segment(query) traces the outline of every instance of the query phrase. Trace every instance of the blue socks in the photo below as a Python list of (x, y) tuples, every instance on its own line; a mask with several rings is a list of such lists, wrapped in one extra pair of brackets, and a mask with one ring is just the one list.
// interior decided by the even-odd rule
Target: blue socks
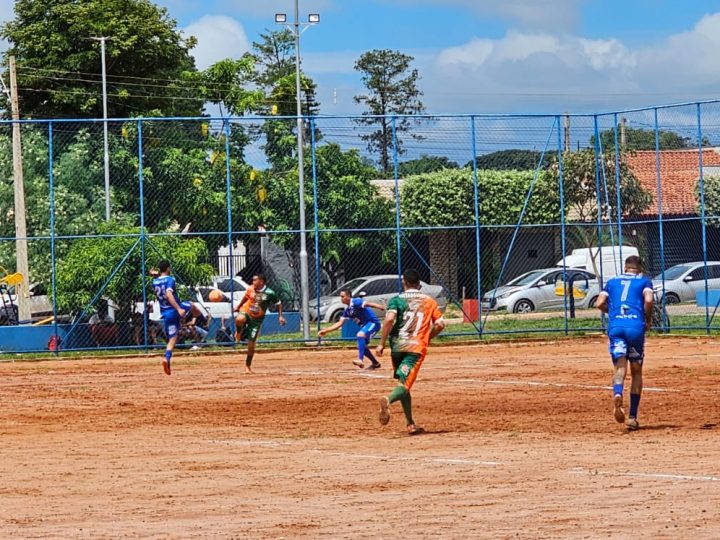
[(167, 361), (168, 364), (170, 364), (171, 357), (172, 355), (172, 351), (170, 350), (166, 350), (165, 353), (165, 357)]
[(613, 397), (616, 395), (623, 395), (623, 385), (622, 383), (620, 384), (614, 384), (613, 387)]
[(630, 405), (629, 416), (637, 419), (637, 414), (640, 401), (641, 397), (641, 394), (634, 394), (630, 393)]
[(359, 358), (362, 363), (364, 357), (369, 358), (373, 365), (379, 363), (372, 353), (369, 347), (365, 337), (357, 337), (358, 344)]

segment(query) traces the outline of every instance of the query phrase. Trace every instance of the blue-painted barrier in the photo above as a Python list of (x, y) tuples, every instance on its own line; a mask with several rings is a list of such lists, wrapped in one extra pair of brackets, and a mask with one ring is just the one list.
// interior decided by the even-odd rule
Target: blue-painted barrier
[[(55, 331), (55, 327), (51, 325), (40, 325), (36, 326), (0, 326), (0, 353), (18, 353), (44, 351), (48, 350), (48, 344)], [(58, 334), (61, 339), (61, 350), (88, 349), (97, 348), (88, 324), (79, 324), (67, 337), (72, 325), (68, 324), (58, 325)], [(280, 326), (277, 313), (269, 313), (266, 317), (262, 328), (261, 339), (274, 334), (300, 332), (300, 313), (296, 312), (284, 313), (286, 321), (286, 326)], [(133, 338), (132, 328), (128, 325), (118, 325), (118, 340), (117, 347), (121, 348), (125, 346), (136, 347)], [(213, 319), (209, 327), (207, 342), (214, 343), (216, 333), (220, 326), (220, 320)]]
[(716, 289), (712, 289), (707, 291), (707, 298), (704, 290), (696, 292), (696, 303), (698, 307), (704, 307), (708, 306), (712, 308), (718, 305), (718, 302), (720, 302), (720, 290)]

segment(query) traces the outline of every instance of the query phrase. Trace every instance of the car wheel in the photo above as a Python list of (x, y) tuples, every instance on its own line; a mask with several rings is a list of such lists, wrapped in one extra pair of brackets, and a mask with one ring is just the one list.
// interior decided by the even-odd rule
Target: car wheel
[(333, 323), (338, 322), (341, 317), (343, 312), (342, 310), (340, 310), (333, 312), (329, 317), (329, 322)]
[(666, 293), (665, 296), (665, 303), (669, 305), (670, 304), (676, 304), (680, 303), (680, 299), (678, 295), (674, 293)]
[(598, 298), (598, 296), (594, 296), (590, 301), (588, 305), (588, 308), (595, 308)]
[(513, 313), (529, 313), (535, 310), (535, 307), (531, 301), (526, 299), (522, 299), (515, 303), (513, 309)]

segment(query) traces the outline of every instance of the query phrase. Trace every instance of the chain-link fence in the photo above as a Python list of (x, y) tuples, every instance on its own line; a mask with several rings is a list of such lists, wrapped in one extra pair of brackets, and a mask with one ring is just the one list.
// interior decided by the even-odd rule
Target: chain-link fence
[[(597, 115), (358, 117), (317, 117), (303, 119), (303, 166), (299, 171), (296, 118), (168, 119), (108, 120), (106, 153), (103, 121), (0, 121), (0, 321), (4, 338), (1, 351), (163, 347), (163, 326), (151, 282), (151, 271), (163, 259), (170, 261), (183, 298), (197, 303), (204, 315), (184, 330), (183, 346), (234, 345), (233, 315), (255, 274), (263, 273), (281, 300), (289, 324), (281, 328), (274, 313), (267, 315), (262, 341), (316, 340), (316, 330), (340, 317), (344, 308), (337, 291), (343, 285), (373, 302), (384, 303), (401, 288), (397, 275), (409, 267), (419, 270), (425, 290), (437, 298), (449, 320), (447, 334), (479, 336), (514, 333), (602, 331), (606, 322), (593, 307), (605, 280), (621, 271), (624, 258), (635, 253), (643, 258), (664, 309), (660, 330), (710, 332), (720, 326), (715, 314), (720, 298), (720, 103), (708, 102)], [(15, 179), (22, 170), (24, 196)]]

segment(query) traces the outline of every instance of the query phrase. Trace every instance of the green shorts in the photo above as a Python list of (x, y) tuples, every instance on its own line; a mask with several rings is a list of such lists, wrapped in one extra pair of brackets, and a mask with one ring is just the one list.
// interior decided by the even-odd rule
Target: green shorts
[(264, 319), (254, 319), (246, 315), (246, 321), (241, 334), (241, 340), (254, 342), (259, 335), (262, 324)]
[(424, 359), (424, 354), (404, 352), (393, 352), (391, 356), (393, 367), (393, 377), (399, 380), (409, 391), (416, 379), (417, 374)]

